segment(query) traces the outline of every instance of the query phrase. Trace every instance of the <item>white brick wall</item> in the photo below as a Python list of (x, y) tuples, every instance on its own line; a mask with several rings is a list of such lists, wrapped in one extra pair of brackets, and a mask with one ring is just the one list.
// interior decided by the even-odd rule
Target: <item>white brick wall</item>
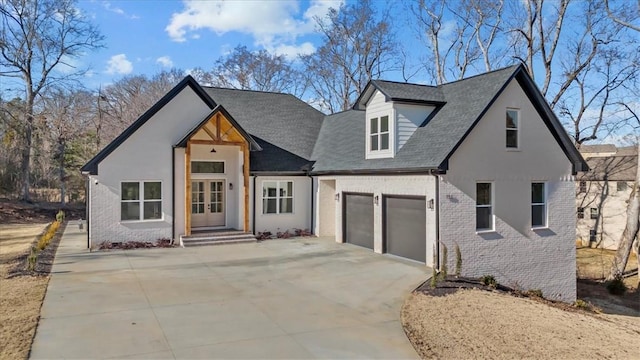
[[(382, 253), (383, 243), (383, 232), (382, 199), (383, 195), (398, 195), (425, 196), (428, 203), (428, 199), (435, 199), (435, 180), (434, 176), (426, 175), (407, 176), (400, 175), (396, 176), (336, 176), (336, 192), (341, 193), (345, 192), (366, 193), (370, 193), (375, 196), (379, 196), (379, 205), (374, 206), (374, 251), (377, 253)], [(427, 231), (426, 247), (427, 251), (426, 258), (428, 266), (432, 266), (433, 252), (435, 241), (436, 228), (435, 221), (435, 211), (427, 209), (426, 229)], [(339, 201), (335, 201), (336, 211), (335, 225), (336, 241), (342, 242), (342, 206), (343, 196), (341, 196)], [(325, 176), (319, 179), (325, 179)]]
[[(91, 197), (90, 202), (91, 209), (90, 234), (91, 247), (95, 248), (105, 241), (115, 242), (138, 241), (154, 241), (161, 238), (171, 238), (172, 224), (171, 226), (172, 217), (167, 213), (164, 214), (164, 219), (159, 221), (131, 222), (121, 222), (119, 218), (120, 216), (120, 191), (117, 187), (101, 183), (97, 176), (90, 176)], [(170, 206), (171, 199), (163, 199), (163, 208), (166, 208), (165, 201)], [(171, 186), (165, 182), (162, 186)], [(98, 181), (97, 185), (95, 182), (96, 178)]]
[[(524, 290), (541, 289), (544, 297), (571, 302), (576, 300), (576, 266), (574, 237), (575, 231), (575, 218), (573, 193), (575, 184), (570, 180), (548, 182), (548, 230), (517, 230), (506, 220), (503, 214), (514, 211), (530, 212), (530, 182), (515, 182), (506, 180), (494, 182), (495, 206), (495, 233), (475, 234), (475, 194), (467, 194), (446, 180), (446, 175), (440, 185), (440, 239), (448, 248), (448, 267), (451, 274), (455, 268), (455, 244), (460, 247), (462, 255), (462, 272), (464, 276), (479, 277), (485, 275), (493, 275), (499, 283)], [(520, 199), (505, 194), (504, 187), (517, 187), (525, 195)]]

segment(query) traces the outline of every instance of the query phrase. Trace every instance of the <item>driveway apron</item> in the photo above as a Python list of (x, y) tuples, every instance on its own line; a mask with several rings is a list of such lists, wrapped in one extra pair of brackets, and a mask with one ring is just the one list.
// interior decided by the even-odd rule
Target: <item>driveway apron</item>
[(198, 358), (418, 358), (404, 333), (400, 321), (400, 309), (404, 298), (430, 274), (425, 266), (373, 253), (369, 250), (348, 244), (338, 244), (331, 238), (278, 239), (255, 243), (189, 248), (122, 250), (87, 252), (85, 232), (72, 222), (66, 228), (56, 256), (38, 327), (31, 351), (31, 358), (142, 358), (165, 359)]

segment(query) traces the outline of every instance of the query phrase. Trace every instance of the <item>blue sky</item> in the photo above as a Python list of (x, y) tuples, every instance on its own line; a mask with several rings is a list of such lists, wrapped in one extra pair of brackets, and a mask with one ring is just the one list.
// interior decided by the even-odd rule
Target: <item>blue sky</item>
[(340, 1), (318, 1), (314, 0), (294, 1), (161, 1), (128, 0), (123, 1), (80, 0), (78, 6), (100, 30), (105, 37), (105, 47), (76, 60), (74, 65), (91, 68), (85, 83), (89, 87), (104, 86), (128, 74), (154, 74), (164, 68), (174, 67), (187, 70), (197, 67), (211, 69), (216, 60), (239, 44), (245, 45), (252, 49), (266, 49), (271, 52), (291, 56), (314, 51), (318, 41), (318, 35), (313, 33), (314, 27), (313, 16), (323, 16), (329, 7), (339, 7)]

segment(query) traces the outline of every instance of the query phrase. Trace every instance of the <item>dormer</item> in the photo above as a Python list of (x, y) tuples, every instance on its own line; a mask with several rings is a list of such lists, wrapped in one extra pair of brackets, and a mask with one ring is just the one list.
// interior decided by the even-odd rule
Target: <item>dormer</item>
[(365, 89), (354, 105), (355, 110), (365, 110), (366, 123), (365, 140), (365, 159), (392, 158), (401, 149), (417, 128), (423, 126), (438, 107), (444, 104), (444, 98), (439, 88), (431, 86), (375, 80), (369, 82)]

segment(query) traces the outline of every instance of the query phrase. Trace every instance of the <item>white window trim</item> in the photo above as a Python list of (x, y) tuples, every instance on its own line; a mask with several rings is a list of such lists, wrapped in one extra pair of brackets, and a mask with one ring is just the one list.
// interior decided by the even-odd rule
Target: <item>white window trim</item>
[[(395, 155), (395, 140), (396, 133), (395, 129), (396, 119), (396, 115), (395, 111), (392, 107), (391, 109), (373, 113), (366, 113), (365, 136), (366, 136), (365, 143), (365, 159), (393, 158)], [(371, 150), (371, 119), (376, 118), (380, 119), (380, 117), (389, 116), (389, 149), (381, 150)]]
[[(495, 185), (494, 181), (476, 181), (476, 190), (477, 188), (477, 184), (482, 183), (486, 183), (491, 184), (491, 205), (477, 205), (477, 189), (476, 192), (476, 199), (474, 207), (476, 211), (475, 215), (477, 216), (477, 207), (491, 207), (491, 228), (483, 229), (476, 229), (476, 234), (493, 233), (495, 232)], [(474, 225), (477, 226), (477, 224)]]
[[(161, 187), (160, 190), (160, 199), (154, 199), (148, 201), (160, 201), (160, 205), (162, 211), (164, 201), (163, 198), (164, 185), (162, 180), (146, 179), (148, 180), (124, 180), (120, 181), (119, 194), (120, 199), (118, 204), (122, 204), (124, 202), (131, 203), (135, 202), (139, 203), (140, 216), (138, 220), (122, 220), (122, 211), (121, 206), (119, 206), (120, 218), (120, 223), (138, 223), (159, 222), (163, 222), (165, 213), (161, 211), (161, 217), (158, 219), (144, 219), (144, 188), (143, 184), (146, 182), (159, 182)], [(138, 183), (139, 188), (139, 192), (140, 198), (137, 200), (122, 200), (122, 183)]]
[[(290, 197), (292, 200), (292, 212), (280, 213), (280, 199), (290, 198), (288, 197), (281, 197), (277, 191), (276, 197), (268, 197), (262, 196), (262, 215), (270, 216), (277, 215), (291, 215), (295, 214), (295, 181), (291, 180), (263, 180), (261, 184), (262, 194), (264, 194), (264, 183), (275, 182), (277, 189), (280, 189), (280, 184), (290, 182), (292, 183), (292, 193)], [(264, 200), (266, 199), (276, 199), (276, 213), (265, 213)]]
[[(543, 199), (544, 203), (533, 203), (532, 200), (530, 206), (531, 212), (530, 210), (531, 220), (531, 226), (532, 230), (544, 229), (548, 229), (548, 186), (546, 181), (533, 181), (531, 184), (532, 187), (534, 183), (543, 183), (543, 193), (544, 197)], [(540, 225), (533, 225), (533, 205), (544, 205), (544, 224)]]
[[(505, 149), (508, 151), (520, 151), (521, 145), (521, 135), (520, 137), (521, 129), (521, 113), (520, 109), (516, 108), (506, 108), (505, 113), (505, 120), (506, 122), (506, 118), (507, 112), (511, 111), (515, 111), (517, 114), (517, 118), (516, 127), (514, 128), (507, 128), (505, 123)], [(516, 132), (516, 147), (508, 147), (506, 143), (506, 132), (509, 130), (515, 130)]]

